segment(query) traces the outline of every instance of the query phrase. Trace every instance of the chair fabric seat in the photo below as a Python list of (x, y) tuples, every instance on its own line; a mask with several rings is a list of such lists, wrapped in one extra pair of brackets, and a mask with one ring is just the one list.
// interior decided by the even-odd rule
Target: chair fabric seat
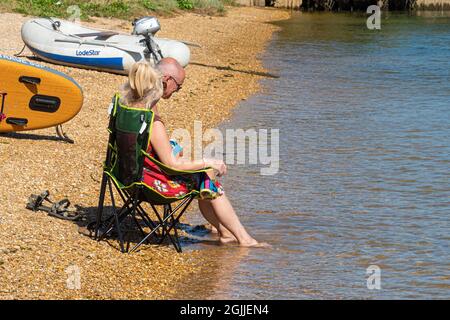
[[(95, 233), (97, 239), (102, 240), (114, 231), (118, 234), (121, 252), (129, 252), (130, 241), (125, 245), (124, 235), (120, 227), (129, 216), (142, 235), (142, 239), (130, 250), (135, 251), (152, 236), (157, 237), (160, 244), (165, 238), (169, 238), (177, 251), (181, 253), (181, 246), (178, 235), (177, 225), (180, 219), (194, 198), (205, 198), (218, 195), (220, 184), (211, 183), (209, 176), (210, 168), (192, 171), (181, 171), (167, 166), (157, 160), (150, 147), (150, 139), (155, 116), (151, 110), (131, 108), (120, 103), (120, 96), (117, 94), (113, 97), (109, 128), (109, 139), (100, 192)], [(180, 181), (180, 179), (196, 182), (182, 193), (168, 194), (164, 192), (164, 184), (169, 182)], [(104, 219), (103, 215), (105, 198), (108, 187), (113, 211), (113, 215)], [(149, 203), (158, 220), (156, 223), (152, 221), (141, 205), (145, 202)], [(148, 172), (153, 172), (155, 177), (160, 177), (161, 179), (145, 179)], [(163, 214), (155, 207), (159, 205), (163, 206)], [(100, 226), (105, 226), (104, 231), (100, 234)], [(114, 185), (116, 192), (121, 197), (116, 197), (113, 188)], [(119, 200), (122, 200), (122, 205), (118, 206)], [(150, 232), (143, 231), (149, 227)], [(165, 177), (165, 182), (161, 181)], [(159, 184), (154, 182), (159, 180)], [(176, 207), (172, 207), (176, 202)]]

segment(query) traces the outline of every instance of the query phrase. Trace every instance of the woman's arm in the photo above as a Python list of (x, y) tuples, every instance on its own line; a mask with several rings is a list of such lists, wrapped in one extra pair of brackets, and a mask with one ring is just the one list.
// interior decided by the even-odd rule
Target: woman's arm
[(211, 167), (215, 169), (219, 172), (219, 175), (222, 175), (226, 173), (226, 167), (223, 161), (205, 159), (192, 161), (179, 158), (174, 156), (172, 150), (166, 130), (164, 124), (160, 121), (154, 121), (151, 136), (151, 143), (154, 150), (158, 156), (159, 160), (166, 165), (175, 169), (183, 171), (188, 170), (198, 170), (202, 169), (206, 167)]

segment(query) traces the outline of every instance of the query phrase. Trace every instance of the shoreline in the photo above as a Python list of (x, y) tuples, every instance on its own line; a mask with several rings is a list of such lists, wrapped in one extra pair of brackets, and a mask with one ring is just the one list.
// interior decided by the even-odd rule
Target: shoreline
[[(199, 274), (207, 266), (204, 250), (192, 250), (177, 255), (170, 246), (146, 246), (139, 252), (129, 255), (119, 253), (115, 240), (100, 243), (79, 234), (77, 224), (52, 218), (41, 212), (35, 213), (24, 209), (28, 195), (48, 189), (53, 199), (69, 198), (72, 203), (91, 213), (96, 207), (103, 158), (107, 140), (107, 123), (106, 108), (112, 95), (127, 78), (119, 75), (55, 65), (39, 61), (39, 63), (66, 73), (77, 81), (84, 88), (85, 102), (80, 113), (63, 127), (76, 144), (70, 145), (48, 139), (54, 136), (54, 128), (21, 133), (0, 135), (0, 173), (3, 182), (0, 186), (0, 281), (0, 299), (163, 299), (174, 296), (182, 289), (177, 286), (183, 280)], [(259, 80), (265, 77), (247, 72), (266, 72), (258, 58), (278, 27), (268, 23), (289, 18), (290, 14), (285, 10), (262, 8), (232, 7), (224, 17), (213, 17), (190, 13), (168, 18), (161, 18), (162, 29), (158, 36), (184, 40), (200, 44), (203, 48), (192, 48), (192, 62), (187, 68), (187, 77), (182, 91), (171, 99), (160, 103), (160, 110), (169, 130), (182, 127), (192, 131), (194, 120), (202, 120), (204, 129), (213, 127), (228, 119), (237, 104), (260, 90)], [(20, 27), (28, 18), (18, 14), (2, 13), (6, 28), (4, 42), (9, 48), (0, 47), (0, 53), (12, 55), (21, 49)], [(128, 33), (131, 29), (131, 22), (114, 19), (94, 18), (94, 22), (84, 24)], [(69, 266), (78, 266), (81, 274), (81, 290), (71, 290), (66, 287)]]
[[(359, 11), (360, 12), (365, 12), (368, 6), (375, 3), (369, 1), (356, 3), (351, 4), (347, 1), (335, 1), (332, 3), (324, 3), (319, 1), (287, 0), (278, 0), (274, 5), (274, 7), (307, 12), (311, 10), (316, 11), (326, 11), (335, 13), (340, 11), (347, 12)], [(406, 11), (413, 10), (420, 11), (422, 10), (426, 11), (430, 10), (434, 11), (438, 11), (442, 10), (446, 11), (450, 11), (450, 0), (418, 0), (414, 3), (412, 3), (408, 6), (401, 2), (389, 4), (388, 1), (379, 2), (379, 6), (386, 10), (393, 11)], [(247, 6), (265, 7), (265, 1), (243, 0), (237, 0), (237, 3)]]

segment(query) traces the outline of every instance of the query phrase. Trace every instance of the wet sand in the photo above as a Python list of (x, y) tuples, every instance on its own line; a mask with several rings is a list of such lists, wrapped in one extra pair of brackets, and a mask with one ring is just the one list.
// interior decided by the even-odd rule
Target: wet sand
[[(84, 88), (85, 102), (80, 113), (63, 128), (76, 142), (72, 145), (53, 140), (55, 128), (29, 132), (0, 135), (0, 299), (162, 299), (176, 296), (177, 282), (201, 273), (203, 268), (208, 268), (204, 251), (190, 251), (179, 255), (169, 246), (146, 246), (139, 252), (129, 255), (118, 252), (116, 241), (98, 242), (79, 234), (77, 224), (52, 218), (41, 212), (35, 213), (24, 209), (29, 194), (49, 190), (53, 199), (69, 198), (72, 203), (92, 213), (97, 207), (99, 184), (107, 139), (107, 107), (111, 97), (126, 78), (119, 75), (41, 63), (66, 73), (74, 78)], [(286, 11), (256, 8), (230, 8), (226, 17), (213, 17), (191, 14), (161, 19), (162, 29), (157, 36), (185, 40), (199, 44), (202, 48), (192, 48), (192, 62), (187, 68), (187, 78), (182, 90), (171, 99), (160, 103), (160, 110), (169, 130), (180, 128), (192, 129), (194, 120), (202, 120), (204, 129), (214, 126), (228, 118), (233, 107), (259, 89), (258, 81), (263, 77), (253, 73), (265, 71), (257, 58), (277, 27), (265, 22), (288, 18)], [(29, 18), (4, 12), (0, 53), (12, 55), (23, 47), (20, 35), (21, 24)], [(104, 19), (96, 19), (88, 25), (114, 30), (129, 32), (132, 25), (127, 21)], [(67, 281), (72, 266), (77, 266), (81, 276), (81, 290), (68, 289)], [(27, 49), (23, 54), (32, 56)]]

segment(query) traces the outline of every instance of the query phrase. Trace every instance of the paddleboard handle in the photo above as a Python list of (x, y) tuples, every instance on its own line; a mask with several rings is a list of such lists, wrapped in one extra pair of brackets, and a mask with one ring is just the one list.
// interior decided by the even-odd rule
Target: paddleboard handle
[(28, 84), (37, 85), (41, 83), (41, 79), (36, 77), (22, 76), (19, 78), (19, 82)]
[(52, 113), (56, 112), (59, 109), (61, 102), (60, 98), (52, 96), (40, 95), (34, 95), (30, 100), (29, 104), (29, 108), (32, 110), (36, 111)]
[(19, 126), (23, 126), (27, 125), (28, 121), (28, 119), (22, 118), (17, 118), (9, 117), (6, 119), (6, 123), (9, 124)]

